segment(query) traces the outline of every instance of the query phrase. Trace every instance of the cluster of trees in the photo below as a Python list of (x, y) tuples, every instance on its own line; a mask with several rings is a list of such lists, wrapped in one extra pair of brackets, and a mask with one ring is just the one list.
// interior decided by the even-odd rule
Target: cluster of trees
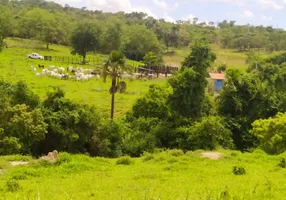
[(112, 121), (106, 120), (100, 116), (96, 109), (87, 105), (79, 104), (72, 102), (66, 98), (64, 93), (61, 89), (56, 88), (52, 91), (48, 92), (46, 98), (41, 102), (39, 97), (32, 92), (23, 82), (18, 82), (15, 86), (2, 81), (0, 81), (0, 91), (1, 95), (0, 106), (1, 107), (0, 114), (0, 154), (3, 155), (20, 153), (24, 154), (41, 155), (53, 150), (65, 151), (73, 153), (87, 153), (93, 156), (102, 156), (115, 157), (121, 155), (121, 137), (118, 133), (119, 125)]
[(250, 56), (249, 61), (250, 65), (248, 71), (233, 70), (228, 70), (226, 74), (226, 81), (219, 96), (216, 98), (209, 96), (205, 89), (207, 85), (207, 70), (215, 60), (216, 56), (211, 51), (206, 42), (202, 40), (197, 40), (193, 46), (190, 55), (186, 58), (180, 71), (174, 76), (170, 78), (168, 86), (151, 86), (147, 95), (137, 101), (132, 110), (126, 117), (127, 122), (133, 124), (137, 124), (136, 132), (131, 136), (129, 142), (138, 145), (129, 151), (130, 155), (138, 155), (146, 150), (151, 150), (156, 147), (165, 148), (180, 148), (185, 150), (206, 149), (213, 149), (219, 146), (227, 148), (234, 148), (243, 151), (248, 151), (259, 146), (268, 153), (277, 154), (286, 150), (285, 119), (286, 105), (286, 89), (285, 85), (286, 75), (285, 63), (279, 63), (284, 55), (276, 56), (270, 59), (264, 60), (255, 56)]
[(234, 48), (240, 51), (247, 51), (251, 49), (264, 49), (270, 52), (274, 51), (285, 50), (286, 38), (286, 32), (282, 29), (275, 29), (270, 26), (266, 27), (260, 26), (253, 26), (247, 25), (239, 26), (235, 25), (235, 21), (229, 21), (224, 20), (224, 21), (219, 23), (218, 26), (219, 30), (218, 35), (220, 43), (223, 48)]
[[(78, 53), (83, 56), (89, 51), (98, 51), (109, 54), (113, 50), (122, 50), (129, 59), (142, 60), (145, 54), (151, 51), (158, 55), (172, 47), (185, 47), (199, 38), (204, 37), (210, 43), (220, 44), (224, 48), (235, 48), (241, 51), (247, 51), (253, 48), (262, 48), (270, 51), (277, 50), (285, 50), (286, 45), (286, 32), (281, 29), (275, 29), (271, 27), (244, 25), (235, 25), (235, 21), (225, 21), (218, 23), (217, 28), (213, 22), (205, 23), (199, 23), (197, 18), (185, 21), (180, 20), (175, 23), (170, 23), (162, 19), (157, 20), (141, 12), (126, 13), (122, 12), (114, 13), (104, 13), (101, 11), (92, 11), (85, 8), (73, 8), (68, 5), (62, 6), (53, 2), (41, 0), (5, 0), (0, 2), (0, 46), (3, 47), (3, 40), (7, 36), (41, 40), (46, 44), (48, 49), (50, 43), (66, 45), (73, 45), (74, 49), (73, 53)], [(89, 41), (84, 46), (78, 47), (78, 42)]]

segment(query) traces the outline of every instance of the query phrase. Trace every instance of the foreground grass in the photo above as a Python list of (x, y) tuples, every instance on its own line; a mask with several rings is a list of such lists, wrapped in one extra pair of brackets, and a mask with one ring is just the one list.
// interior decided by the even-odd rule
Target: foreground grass
[[(28, 87), (42, 98), (45, 98), (47, 91), (51, 91), (53, 87), (61, 87), (66, 93), (66, 97), (74, 101), (96, 106), (101, 111), (106, 114), (109, 114), (110, 106), (110, 98), (109, 89), (111, 85), (110, 81), (105, 82), (104, 84), (103, 79), (98, 80), (94, 79), (87, 82), (78, 82), (71, 80), (58, 80), (54, 78), (46, 77), (36, 77), (34, 73), (31, 70), (30, 66), (36, 66), (39, 64), (43, 64), (47, 67), (50, 65), (54, 65), (58, 67), (66, 67), (72, 64), (53, 61), (43, 61), (27, 59), (26, 55), (35, 52), (39, 53), (40, 55), (51, 56), (71, 56), (69, 47), (54, 45), (50, 46), (51, 50), (47, 51), (42, 43), (36, 41), (17, 39), (8, 39), (7, 41), (9, 48), (0, 53), (0, 75), (6, 82), (15, 83), (21, 80), (27, 83)], [(148, 91), (149, 85), (154, 84), (165, 84), (167, 80), (155, 80), (142, 80), (126, 81), (127, 85), (127, 92), (123, 94), (116, 94), (115, 111), (115, 116), (120, 117), (130, 110), (135, 101), (142, 96)], [(93, 65), (80, 66), (86, 68), (101, 68), (107, 56), (101, 55), (87, 55), (97, 60), (99, 64)], [(129, 64), (135, 65), (140, 63), (128, 61)]]
[[(85, 199), (181, 199), (254, 199), (259, 200), (272, 199), (279, 200), (285, 199), (286, 193), (286, 184), (284, 178), (286, 174), (286, 170), (276, 166), (281, 157), (285, 157), (286, 154), (278, 156), (269, 156), (260, 151), (249, 154), (243, 154), (233, 151), (222, 151), (224, 157), (219, 160), (211, 160), (200, 157), (200, 151), (183, 153), (177, 150), (170, 151), (153, 154), (148, 154), (140, 158), (109, 159), (103, 158), (93, 158), (83, 155), (75, 155), (71, 156), (65, 153), (59, 154), (59, 160), (54, 164), (50, 164), (45, 162), (31, 161), (29, 166), (24, 166), (10, 167), (7, 160), (12, 160), (8, 157), (0, 157), (0, 162), (4, 169), (0, 178), (0, 200), (31, 199), (45, 199), (49, 200), (68, 199), (80, 200)], [(234, 166), (243, 166), (246, 170), (246, 174), (240, 176), (232, 174), (232, 170)]]

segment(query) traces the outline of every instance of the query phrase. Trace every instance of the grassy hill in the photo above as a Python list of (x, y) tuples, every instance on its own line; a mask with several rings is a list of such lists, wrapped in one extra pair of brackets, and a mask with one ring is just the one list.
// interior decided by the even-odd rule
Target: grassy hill
[[(217, 57), (216, 61), (215, 62), (215, 66), (217, 66), (221, 64), (225, 64), (227, 65), (229, 69), (241, 69), (243, 70), (247, 68), (247, 63), (245, 62), (246, 58), (246, 54), (243, 52), (238, 52), (237, 50), (231, 49), (223, 49), (218, 45), (212, 44), (214, 45), (211, 45), (212, 49), (216, 55)], [(189, 48), (185, 48), (183, 49), (174, 49), (172, 53), (167, 53), (163, 58), (164, 62), (171, 65), (180, 65), (181, 63), (184, 59), (189, 53), (190, 52)], [(275, 52), (271, 54), (267, 53), (263, 51), (260, 51), (260, 56), (265, 58), (276, 54), (280, 52)]]
[[(35, 52), (39, 53), (40, 55), (58, 57), (72, 57), (70, 53), (71, 49), (69, 47), (57, 45), (50, 45), (50, 50), (46, 50), (44, 44), (38, 41), (19, 39), (7, 39), (8, 48), (5, 48), (0, 54), (0, 77), (9, 82), (14, 83), (20, 80), (25, 81), (32, 90), (42, 98), (44, 98), (47, 92), (56, 86), (61, 88), (66, 92), (66, 96), (72, 100), (96, 106), (100, 110), (109, 115), (110, 103), (110, 96), (108, 91), (110, 87), (110, 82), (104, 83), (102, 79), (98, 80), (94, 79), (87, 82), (78, 82), (71, 80), (59, 80), (48, 77), (37, 77), (31, 70), (30, 66), (36, 66), (39, 64), (43, 64), (47, 67), (50, 65), (54, 65), (58, 67), (66, 67), (70, 65), (71, 61), (67, 62), (67, 60), (63, 61), (59, 59), (51, 61), (46, 61), (32, 60), (28, 59), (26, 55)], [(144, 95), (151, 84), (166, 84), (166, 79), (155, 79), (153, 80), (139, 80), (127, 81), (127, 92), (124, 94), (117, 94), (115, 103), (116, 107), (115, 112), (115, 117), (121, 116), (131, 109), (136, 100)], [(217, 56), (216, 65), (223, 63), (227, 64), (229, 68), (245, 69), (247, 66), (245, 62), (245, 54), (237, 52), (233, 50), (225, 49), (220, 49), (218, 45), (213, 45), (212, 47)], [(184, 49), (177, 49), (174, 52), (164, 56), (164, 63), (178, 66), (189, 53), (190, 49), (186, 48)], [(101, 67), (108, 55), (92, 54), (88, 54), (87, 58), (96, 62), (95, 65), (86, 65), (80, 67), (89, 68), (97, 68)], [(127, 63), (134, 66), (140, 66), (139, 62), (132, 61), (128, 60)], [(76, 59), (81, 60), (81, 58), (77, 56), (73, 56)], [(262, 56), (269, 56), (262, 52)], [(72, 65), (75, 67), (78, 65)]]
[[(43, 64), (47, 67), (50, 65), (54, 65), (58, 67), (66, 67), (72, 64), (59, 61), (47, 61), (31, 60), (27, 58), (27, 54), (35, 52), (45, 56), (71, 56), (69, 47), (55, 45), (51, 45), (49, 52), (44, 48), (45, 46), (40, 42), (28, 40), (16, 39), (7, 39), (8, 47), (4, 49), (4, 51), (0, 53), (0, 77), (9, 82), (14, 83), (20, 80), (25, 81), (32, 90), (43, 98), (44, 98), (47, 92), (56, 86), (61, 88), (66, 92), (66, 96), (72, 100), (96, 106), (100, 110), (109, 115), (110, 103), (110, 95), (108, 91), (111, 85), (111, 82), (104, 83), (102, 79), (98, 80), (94, 79), (87, 82), (77, 82), (73, 80), (60, 80), (46, 76), (38, 77), (31, 71), (31, 66), (36, 66), (39, 64)], [(115, 116), (121, 116), (130, 110), (135, 101), (146, 92), (151, 84), (165, 84), (167, 80), (140, 80), (128, 81), (127, 79), (127, 92), (124, 94), (116, 94), (115, 111)], [(94, 66), (88, 65), (80, 66), (86, 68), (94, 68), (101, 67), (107, 56), (106, 55), (95, 55), (88, 55), (88, 57), (98, 60), (98, 64)], [(127, 61), (127, 63), (134, 65), (139, 65), (140, 63), (133, 61)], [(72, 65), (75, 67), (78, 65)]]
[[(254, 153), (247, 153), (243, 154), (235, 151), (220, 151), (221, 157), (215, 161), (208, 158), (202, 158), (202, 151), (190, 152), (184, 153), (179, 150), (171, 150), (154, 154), (147, 154), (140, 158), (121, 158), (117, 159), (97, 158), (93, 158), (83, 155), (70, 155), (66, 153), (60, 153), (57, 161), (53, 165), (47, 162), (35, 160), (29, 157), (14, 156), (0, 157), (0, 166), (1, 170), (0, 177), (0, 200), (30, 199), (61, 200), (69, 199), (78, 200), (85, 199), (108, 200), (110, 199), (115, 200), (119, 199), (130, 200), (147, 200), (172, 199), (185, 200), (189, 199), (196, 200), (204, 199), (221, 200), (241, 199), (248, 200), (271, 200), (269, 199), (281, 200), (285, 199), (286, 193), (284, 176), (286, 171), (277, 165), (282, 157), (286, 155), (270, 156), (257, 149)], [(29, 160), (28, 166), (18, 166), (12, 167), (8, 162), (17, 160)], [(233, 175), (233, 169), (235, 166), (242, 167), (246, 170), (246, 174), (242, 175)], [(118, 161), (123, 164), (119, 166)]]

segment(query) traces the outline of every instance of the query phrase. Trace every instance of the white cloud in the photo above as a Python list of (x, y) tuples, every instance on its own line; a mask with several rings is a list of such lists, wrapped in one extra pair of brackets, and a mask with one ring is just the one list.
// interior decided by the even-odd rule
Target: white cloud
[(272, 19), (272, 17), (268, 17), (264, 15), (262, 16), (262, 20), (267, 21), (271, 21)]
[(75, 3), (79, 3), (83, 1), (81, 0), (46, 0), (49, 1), (53, 1), (54, 2), (62, 5), (66, 4)]
[(254, 18), (255, 17), (254, 13), (248, 10), (244, 10), (244, 15), (249, 18)]
[(120, 11), (131, 12), (132, 10), (132, 6), (130, 1), (128, 0), (119, 0), (121, 1), (115, 0), (88, 0), (88, 7), (89, 9), (98, 10), (102, 10), (108, 12), (116, 12)]
[(142, 6), (133, 6), (130, 1), (131, 0), (88, 0), (88, 8), (94, 10), (101, 10), (105, 12), (116, 12), (123, 11), (127, 13), (134, 12), (142, 12), (146, 13), (150, 16), (157, 18), (157, 14), (156, 16), (148, 7)]
[(231, 4), (239, 6), (244, 6), (247, 0), (200, 0), (198, 1), (213, 3), (222, 3)]
[[(175, 3), (175, 8), (178, 8), (179, 7), (179, 3), (177, 3), (179, 2)], [(286, 0), (285, 0), (285, 1), (286, 1)]]
[(154, 4), (160, 8), (165, 10), (169, 8), (168, 7), (167, 3), (163, 0), (153, 0)]
[(270, 9), (280, 10), (284, 8), (283, 5), (280, 4), (274, 0), (258, 0), (257, 3), (261, 8)]
[[(187, 16), (182, 18), (182, 20), (186, 21), (190, 21), (192, 23), (195, 17), (196, 19), (197, 17), (191, 14), (190, 14), (188, 15)], [(198, 24), (203, 22), (199, 20), (197, 22)]]
[(177, 22), (176, 21), (176, 20), (170, 16), (169, 16), (165, 11), (164, 16), (165, 21), (173, 23)]

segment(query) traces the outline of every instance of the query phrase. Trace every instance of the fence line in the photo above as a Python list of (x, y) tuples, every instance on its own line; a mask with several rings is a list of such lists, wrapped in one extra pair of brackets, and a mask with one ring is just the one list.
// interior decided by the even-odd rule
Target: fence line
[[(178, 71), (179, 67), (177, 67), (169, 65), (163, 65), (153, 66), (141, 65), (132, 61), (130, 62), (127, 61), (129, 66), (130, 64), (133, 68), (134, 73), (141, 72), (148, 72), (149, 70), (149, 73), (173, 73), (177, 71)], [(78, 64), (82, 63), (82, 58), (74, 56), (44, 56), (45, 61), (46, 60), (60, 62), (65, 63)], [(104, 60), (98, 57), (92, 57), (88, 56), (86, 59), (86, 62), (93, 65), (99, 65), (103, 64)]]

